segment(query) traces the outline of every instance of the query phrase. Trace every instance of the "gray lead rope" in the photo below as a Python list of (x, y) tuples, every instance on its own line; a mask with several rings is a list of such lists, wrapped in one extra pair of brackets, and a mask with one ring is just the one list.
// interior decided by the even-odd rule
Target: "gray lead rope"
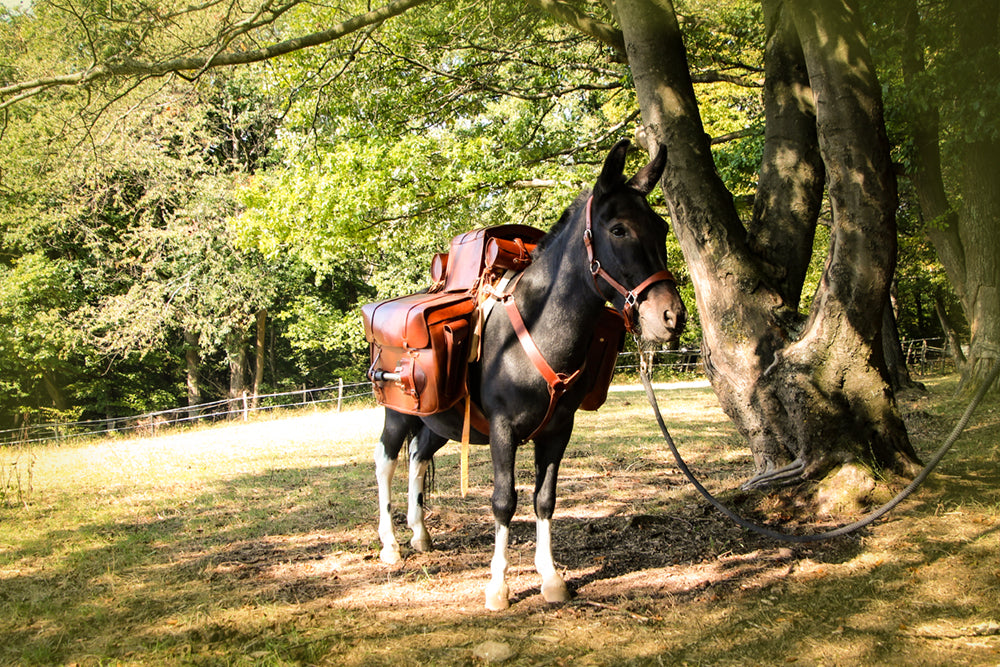
[(809, 535), (792, 535), (776, 531), (744, 519), (719, 501), (696, 479), (680, 455), (661, 415), (655, 395), (644, 364), (640, 364), (640, 376), (648, 398), (661, 431), (680, 469), (706, 500), (722, 513), (740, 526), (764, 536), (787, 542), (802, 543), (815, 542), (845, 535), (869, 525), (885, 515), (915, 491), (944, 457), (967, 425), (976, 409), (1000, 374), (1000, 361), (998, 361), (980, 388), (945, 442), (917, 477), (904, 489), (886, 504), (860, 520), (826, 532)]

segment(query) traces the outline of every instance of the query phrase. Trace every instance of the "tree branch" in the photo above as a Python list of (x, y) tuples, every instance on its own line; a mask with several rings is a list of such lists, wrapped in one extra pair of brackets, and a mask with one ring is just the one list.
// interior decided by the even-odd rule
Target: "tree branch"
[(598, 40), (614, 49), (617, 55), (624, 60), (626, 55), (624, 38), (620, 30), (584, 14), (570, 4), (556, 0), (529, 0), (535, 5), (547, 13), (585, 34)]
[[(214, 54), (210, 57), (182, 57), (160, 62), (145, 63), (129, 59), (118, 62), (104, 62), (75, 73), (41, 78), (0, 87), (0, 99), (7, 98), (0, 102), (0, 110), (54, 86), (86, 85), (116, 77), (143, 76), (157, 76), (190, 71), (202, 71), (212, 68), (245, 64), (267, 60), (296, 51), (327, 43), (367, 27), (376, 25), (432, 0), (392, 0), (387, 5), (353, 17), (326, 30), (287, 40), (263, 48), (228, 53)], [(253, 27), (265, 24), (261, 22)]]
[(719, 83), (723, 82), (746, 88), (762, 88), (763, 84), (742, 77), (724, 73), (716, 70), (707, 70), (692, 74), (691, 78), (694, 83)]
[(711, 138), (709, 143), (712, 145), (717, 145), (744, 138), (753, 136), (758, 132), (757, 128), (751, 127), (746, 128)]

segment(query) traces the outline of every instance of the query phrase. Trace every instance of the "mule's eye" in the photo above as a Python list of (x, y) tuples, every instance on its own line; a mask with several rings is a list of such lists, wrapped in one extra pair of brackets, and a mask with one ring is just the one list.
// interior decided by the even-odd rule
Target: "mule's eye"
[(610, 232), (613, 236), (617, 238), (621, 238), (625, 237), (627, 233), (626, 229), (623, 225), (619, 224), (611, 228)]

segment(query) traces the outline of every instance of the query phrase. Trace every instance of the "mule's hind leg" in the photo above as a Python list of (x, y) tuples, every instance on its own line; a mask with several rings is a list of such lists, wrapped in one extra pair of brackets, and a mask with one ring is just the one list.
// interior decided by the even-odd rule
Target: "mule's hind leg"
[(536, 480), (534, 501), (536, 517), (536, 540), (535, 567), (542, 579), (541, 592), (546, 601), (552, 603), (569, 601), (571, 595), (562, 577), (556, 568), (552, 552), (551, 529), (551, 520), (554, 512), (556, 495), (556, 484), (559, 466), (572, 430), (570, 427), (563, 433), (536, 438), (535, 447), (535, 464)]
[(394, 564), (401, 560), (399, 545), (395, 536), (391, 514), (391, 483), (398, 464), (398, 455), (414, 424), (411, 417), (386, 409), (384, 427), (380, 440), (376, 443), (374, 453), (375, 471), (378, 490), (378, 533), (382, 547), (379, 558), (385, 563)]
[(408, 524), (414, 533), (410, 543), (413, 549), (420, 552), (429, 551), (432, 547), (432, 542), (424, 522), (424, 505), (426, 490), (426, 476), (435, 452), (445, 445), (448, 440), (435, 434), (425, 425), (411, 444), (409, 467), (408, 506)]

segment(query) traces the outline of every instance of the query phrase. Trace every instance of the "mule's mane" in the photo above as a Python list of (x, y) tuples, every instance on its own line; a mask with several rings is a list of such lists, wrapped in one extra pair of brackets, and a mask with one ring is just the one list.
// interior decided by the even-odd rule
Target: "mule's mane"
[(578, 194), (574, 201), (567, 207), (559, 219), (539, 242), (535, 250), (536, 255), (542, 253), (551, 244), (553, 240), (559, 237), (574, 218), (579, 210), (584, 206), (591, 193), (589, 189)]

